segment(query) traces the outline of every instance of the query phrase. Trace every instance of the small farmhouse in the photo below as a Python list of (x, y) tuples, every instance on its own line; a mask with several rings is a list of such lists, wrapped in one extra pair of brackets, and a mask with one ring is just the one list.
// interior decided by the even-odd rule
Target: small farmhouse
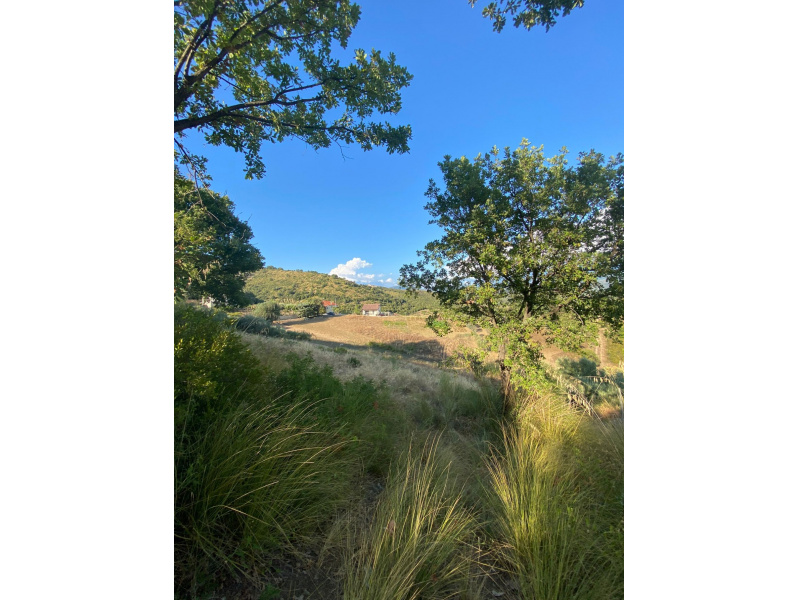
[(325, 314), (334, 314), (336, 305), (337, 304), (333, 301), (327, 301), (327, 300), (322, 302)]
[(380, 303), (374, 303), (372, 304), (368, 303), (362, 305), (362, 316), (380, 316)]

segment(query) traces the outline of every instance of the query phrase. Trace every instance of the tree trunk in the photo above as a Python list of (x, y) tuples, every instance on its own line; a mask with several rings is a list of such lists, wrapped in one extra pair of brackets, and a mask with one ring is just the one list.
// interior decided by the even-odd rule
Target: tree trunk
[(507, 366), (502, 362), (500, 363), (501, 379), (501, 388), (503, 400), (503, 416), (508, 418), (511, 414), (512, 402), (511, 372), (511, 368)]

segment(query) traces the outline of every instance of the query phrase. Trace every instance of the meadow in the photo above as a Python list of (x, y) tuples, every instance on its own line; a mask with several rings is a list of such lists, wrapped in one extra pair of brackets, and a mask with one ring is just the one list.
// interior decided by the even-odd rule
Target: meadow
[[(623, 597), (623, 381), (621, 365), (588, 358), (594, 350), (570, 356), (552, 352), (547, 361), (548, 374), (534, 394), (517, 395), (513, 414), (504, 414), (495, 371), (456, 360), (464, 347), (478, 347), (481, 332), (464, 328), (439, 339), (424, 326), (424, 318), (343, 316), (285, 320), (270, 328), (240, 330), (226, 314), (177, 304), (175, 316), (175, 598), (234, 599), (403, 599), (432, 598), (607, 599)], [(621, 349), (608, 339), (604, 345), (621, 357)]]
[[(425, 325), (426, 311), (413, 315), (401, 315), (374, 317), (355, 315), (338, 315), (334, 317), (323, 316), (311, 319), (288, 315), (279, 322), (287, 331), (308, 333), (314, 341), (354, 348), (367, 347), (396, 352), (417, 360), (443, 362), (450, 358), (456, 358), (464, 349), (473, 350), (477, 348), (485, 334), (479, 327), (454, 325), (451, 332), (441, 338)], [(623, 359), (623, 345), (601, 334), (598, 346), (588, 347), (581, 353), (567, 352), (546, 343), (542, 335), (534, 335), (532, 340), (541, 344), (545, 360), (553, 366), (563, 359), (574, 360), (589, 356), (602, 368), (618, 369)]]

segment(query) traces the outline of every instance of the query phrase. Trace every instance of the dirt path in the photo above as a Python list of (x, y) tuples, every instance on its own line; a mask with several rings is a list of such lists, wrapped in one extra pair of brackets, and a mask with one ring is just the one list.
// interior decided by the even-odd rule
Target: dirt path
[(598, 336), (598, 352), (597, 352), (601, 367), (608, 367), (607, 342), (604, 330), (601, 330)]

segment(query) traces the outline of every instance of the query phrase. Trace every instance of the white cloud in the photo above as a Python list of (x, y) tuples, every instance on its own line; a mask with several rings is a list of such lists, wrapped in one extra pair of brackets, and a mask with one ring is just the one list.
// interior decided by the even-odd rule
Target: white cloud
[[(380, 284), (389, 285), (394, 283), (393, 277), (386, 277), (385, 273), (378, 274), (363, 272), (366, 269), (374, 265), (358, 257), (354, 257), (346, 262), (330, 270), (329, 274), (338, 276), (342, 278), (356, 283), (372, 285)], [(388, 274), (393, 276), (393, 273)]]
[(372, 264), (358, 257), (355, 257), (343, 264), (339, 264), (336, 268), (332, 269), (329, 274), (338, 276), (345, 279), (359, 283), (369, 282), (376, 278), (374, 274), (361, 273), (357, 272), (373, 265)]

